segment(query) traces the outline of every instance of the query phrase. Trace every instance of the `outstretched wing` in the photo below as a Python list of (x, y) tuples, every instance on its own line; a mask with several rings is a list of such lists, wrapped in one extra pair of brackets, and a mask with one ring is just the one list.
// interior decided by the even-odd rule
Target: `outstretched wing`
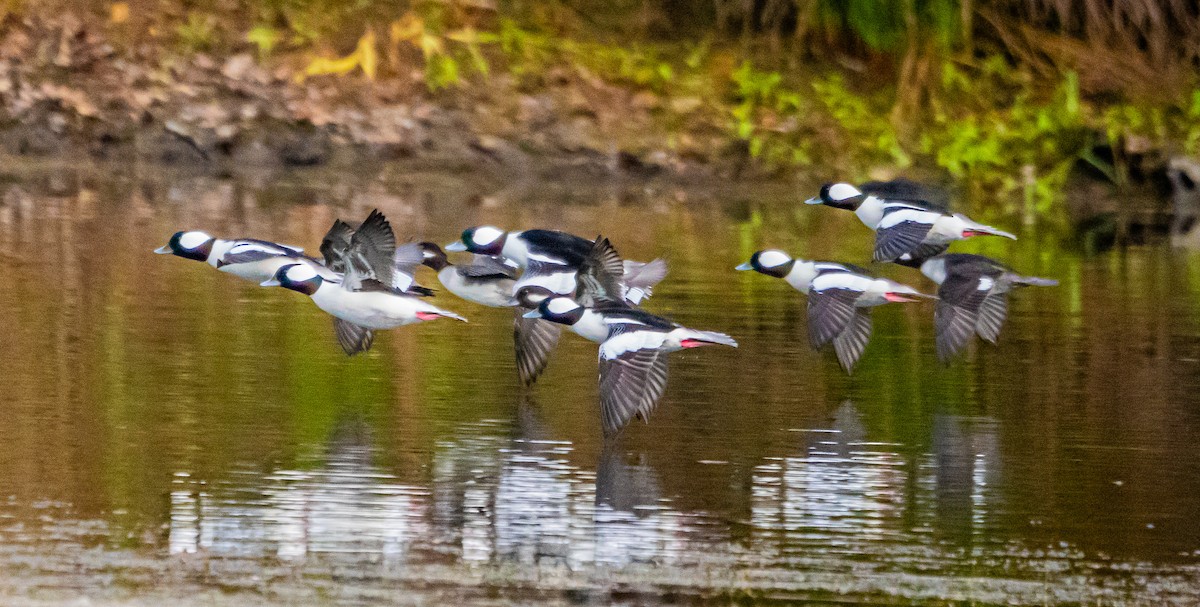
[(872, 331), (872, 324), (868, 308), (856, 308), (855, 312), (846, 328), (833, 341), (835, 351), (840, 364), (847, 373), (851, 372), (865, 349)]
[(365, 278), (372, 278), (390, 287), (394, 286), (394, 256), (396, 249), (395, 237), (390, 224), (382, 213), (375, 209), (367, 217), (351, 237), (349, 250), (346, 258), (348, 263), (346, 283), (352, 288), (359, 281)]
[[(935, 309), (936, 344), (939, 358), (944, 362), (958, 353), (967, 343), (981, 325), (981, 311), (995, 283), (993, 278), (976, 272), (967, 273), (950, 272), (938, 289), (939, 301)], [(1003, 323), (1003, 312), (999, 317), (998, 324), (996, 314), (1002, 310), (995, 309), (995, 304), (989, 304), (988, 320), (983, 323), (984, 331), (994, 336), (999, 330), (999, 323)], [(999, 299), (1003, 304), (1003, 294)]]
[(337, 219), (327, 232), (323, 239), (319, 249), (323, 257), (326, 267), (338, 273), (346, 273), (346, 263), (345, 258), (349, 250), (350, 244), (354, 229), (344, 221)]
[(597, 300), (610, 299), (623, 299), (621, 279), (625, 271), (623, 260), (607, 238), (598, 236), (580, 266), (577, 279), (578, 285), (574, 298), (583, 306), (592, 306)]
[(534, 383), (548, 364), (550, 354), (555, 347), (562, 331), (560, 325), (546, 320), (524, 318), (523, 315), (527, 310), (518, 306), (515, 310), (514, 331), (514, 344), (518, 375), (525, 386)]
[(856, 314), (855, 302), (862, 293), (848, 289), (828, 288), (823, 290), (813, 290), (809, 292), (807, 305), (810, 342), (813, 348), (818, 349), (844, 333), (853, 320)]
[(333, 319), (335, 332), (338, 342), (346, 354), (351, 356), (370, 349), (373, 342), (373, 331), (338, 318)]
[(665, 392), (667, 380), (667, 354), (656, 349), (643, 349), (624, 352), (611, 360), (601, 356), (599, 385), (602, 423), (605, 436), (619, 432), (634, 416), (646, 421)]
[(976, 324), (976, 333), (985, 340), (993, 344), (997, 341), (999, 334), (1007, 315), (1007, 295), (1003, 293), (993, 293), (985, 297), (979, 308)]

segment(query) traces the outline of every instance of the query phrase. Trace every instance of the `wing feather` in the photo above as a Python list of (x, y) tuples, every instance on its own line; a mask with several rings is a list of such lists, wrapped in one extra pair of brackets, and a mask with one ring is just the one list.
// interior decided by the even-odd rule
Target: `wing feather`
[(348, 322), (339, 318), (334, 318), (333, 322), (336, 336), (339, 344), (347, 355), (351, 356), (369, 350), (373, 343), (373, 331), (364, 327)]
[(932, 227), (932, 224), (914, 221), (902, 221), (890, 227), (877, 229), (876, 240), (873, 257), (874, 261), (892, 261), (907, 253), (912, 254), (918, 249)]
[(526, 386), (535, 382), (548, 364), (549, 358), (558, 341), (562, 331), (560, 325), (543, 319), (529, 319), (522, 316), (529, 310), (519, 307), (515, 309), (514, 332), (514, 341), (515, 355), (519, 377)]
[(834, 348), (840, 364), (847, 373), (851, 372), (864, 351), (872, 333), (872, 323), (868, 308), (857, 308), (850, 322), (843, 332), (834, 339)]
[(613, 359), (600, 358), (600, 390), (602, 423), (605, 435), (612, 435), (624, 428), (633, 417), (647, 419), (665, 392), (667, 377), (667, 355), (656, 349), (630, 350)]
[(814, 349), (819, 349), (844, 332), (855, 315), (855, 301), (861, 294), (854, 290), (832, 288), (810, 291), (807, 305), (810, 342)]

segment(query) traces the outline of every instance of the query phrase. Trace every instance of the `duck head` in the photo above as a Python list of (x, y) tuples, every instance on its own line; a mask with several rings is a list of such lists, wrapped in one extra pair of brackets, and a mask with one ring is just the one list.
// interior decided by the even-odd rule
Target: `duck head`
[(769, 249), (756, 252), (751, 256), (750, 261), (737, 266), (736, 269), (740, 271), (747, 271), (752, 270), (772, 277), (784, 278), (791, 272), (796, 260), (782, 250)]
[(512, 301), (512, 305), (532, 309), (536, 312), (541, 303), (548, 299), (558, 295), (546, 287), (530, 285), (519, 288)]
[(461, 239), (446, 246), (446, 251), (468, 251), (472, 253), (484, 255), (501, 255), (508, 233), (494, 226), (476, 226), (463, 231)]
[(171, 254), (185, 258), (200, 261), (206, 261), (212, 251), (215, 238), (202, 231), (181, 231), (174, 234), (166, 245), (154, 250), (155, 254)]
[(586, 309), (570, 298), (565, 296), (552, 296), (542, 301), (537, 308), (525, 314), (524, 318), (539, 318), (566, 325), (573, 325), (581, 319)]
[(846, 183), (832, 183), (823, 185), (818, 196), (807, 200), (806, 204), (814, 205), (820, 204), (846, 210), (856, 210), (865, 199), (866, 195), (853, 185)]
[(319, 289), (324, 280), (313, 268), (303, 264), (289, 264), (279, 268), (273, 278), (261, 283), (261, 286), (279, 286), (311, 296)]

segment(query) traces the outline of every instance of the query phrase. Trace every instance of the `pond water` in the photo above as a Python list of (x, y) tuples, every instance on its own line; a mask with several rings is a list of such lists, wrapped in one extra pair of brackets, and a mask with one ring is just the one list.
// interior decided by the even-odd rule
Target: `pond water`
[[(889, 305), (875, 311), (875, 333), (853, 377), (806, 342), (803, 298), (781, 281), (732, 269), (758, 247), (775, 246), (809, 257), (862, 263), (869, 258), (872, 235), (849, 213), (797, 204), (813, 187), (630, 188), (612, 184), (526, 184), (501, 188), (481, 178), (389, 171), (365, 177), (317, 173), (216, 178), (128, 167), (9, 167), (0, 178), (0, 314), (4, 389), (0, 398), (0, 603), (54, 604), (86, 597), (96, 604), (241, 604), (290, 603), (678, 604), (802, 600), (818, 603), (1197, 603), (1200, 596), (1200, 256), (1156, 245), (1085, 257), (1055, 231), (977, 212), (977, 217), (1022, 234), (1020, 241), (978, 240), (955, 249), (990, 254), (1027, 273), (1058, 278), (1061, 287), (1017, 292), (998, 346), (979, 344), (950, 366), (935, 359), (931, 304)], [(328, 317), (300, 294), (255, 286), (195, 262), (150, 253), (184, 227), (316, 247), (333, 218), (359, 219), (376, 206), (388, 214), (399, 235), (448, 242), (469, 224), (554, 228), (611, 238), (628, 259), (667, 258), (672, 271), (646, 307), (690, 326), (728, 332), (742, 345), (674, 354), (667, 395), (647, 425), (636, 421), (614, 442), (600, 437), (595, 344), (565, 335), (544, 378), (530, 391), (518, 385), (512, 358), (510, 313), (440, 296), (438, 302), (469, 317), (470, 323), (435, 322), (381, 333), (369, 355), (347, 359), (336, 345)], [(877, 267), (884, 274), (930, 291), (931, 284), (906, 267)]]

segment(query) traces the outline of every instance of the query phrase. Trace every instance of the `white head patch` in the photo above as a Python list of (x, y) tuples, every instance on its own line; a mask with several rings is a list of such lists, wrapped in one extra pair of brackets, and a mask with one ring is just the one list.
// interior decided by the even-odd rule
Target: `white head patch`
[(482, 226), (475, 229), (472, 239), (475, 244), (480, 245), (488, 245), (500, 238), (505, 233), (501, 230), (491, 226)]
[(180, 246), (186, 249), (193, 249), (198, 247), (211, 240), (211, 236), (203, 232), (197, 231), (189, 231), (180, 235), (179, 242)]
[(792, 259), (789, 255), (779, 250), (766, 250), (759, 253), (758, 260), (760, 266), (768, 268), (782, 265), (788, 262)]
[(829, 196), (832, 200), (839, 201), (845, 200), (862, 194), (856, 187), (846, 183), (836, 183), (829, 188)]
[(302, 282), (311, 279), (317, 275), (315, 269), (305, 264), (298, 264), (290, 267), (286, 270), (286, 277), (293, 282)]
[(571, 299), (563, 297), (558, 297), (550, 300), (546, 305), (548, 310), (551, 314), (558, 315), (565, 314), (581, 307)]

